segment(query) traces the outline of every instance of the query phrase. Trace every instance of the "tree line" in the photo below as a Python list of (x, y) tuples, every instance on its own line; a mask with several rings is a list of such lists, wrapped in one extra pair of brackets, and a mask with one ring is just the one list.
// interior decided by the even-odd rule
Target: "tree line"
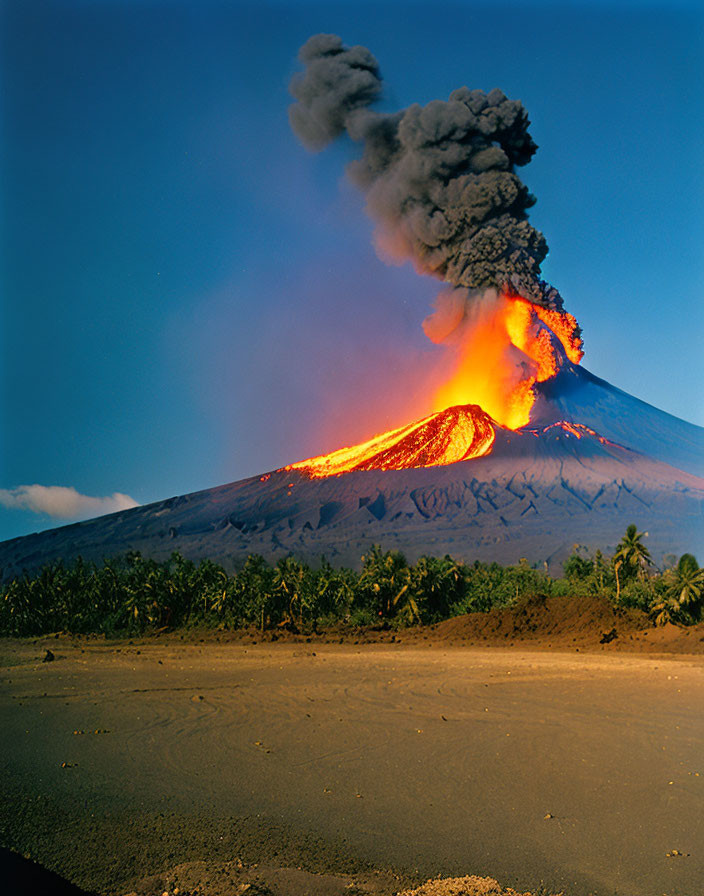
[(34, 575), (22, 574), (0, 586), (0, 635), (25, 636), (60, 631), (114, 635), (199, 625), (229, 628), (255, 626), (262, 630), (282, 627), (301, 632), (342, 624), (357, 627), (431, 624), (450, 617), (503, 607), (529, 596), (598, 595), (622, 606), (644, 609), (655, 624), (700, 622), (704, 604), (704, 573), (691, 553), (670, 557), (665, 571), (656, 570), (637, 526), (630, 525), (612, 557), (606, 557), (599, 551), (590, 557), (577, 545), (565, 564), (563, 577), (557, 578), (521, 559), (518, 565), (457, 561), (450, 557), (424, 556), (410, 565), (402, 553), (373, 546), (362, 558), (361, 571), (333, 567), (324, 557), (315, 568), (289, 555), (272, 565), (259, 555), (252, 555), (232, 574), (207, 558), (196, 564), (175, 551), (167, 562), (158, 562), (135, 552), (97, 564), (79, 558), (71, 564), (53, 563)]

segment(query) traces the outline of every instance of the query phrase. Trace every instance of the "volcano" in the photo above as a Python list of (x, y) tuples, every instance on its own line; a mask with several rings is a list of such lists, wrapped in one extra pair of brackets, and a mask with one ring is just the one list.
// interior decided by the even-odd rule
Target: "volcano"
[(456, 406), (357, 446), (240, 481), (1, 543), (0, 562), (5, 578), (60, 558), (68, 560), (79, 555), (97, 561), (133, 550), (162, 561), (176, 550), (193, 559), (208, 557), (229, 567), (255, 552), (273, 561), (290, 553), (314, 563), (324, 554), (334, 564), (356, 566), (371, 543), (404, 551), (411, 562), (423, 554), (449, 554), (458, 559), (514, 563), (523, 557), (556, 571), (576, 545), (611, 552), (631, 521), (649, 532), (647, 544), (658, 565), (667, 553), (704, 553), (704, 429), (667, 414), (614, 387), (566, 359), (555, 376), (535, 386), (535, 401), (530, 423), (514, 431), (503, 427), (474, 405)]
[(536, 200), (515, 172), (536, 153), (526, 109), (496, 88), (487, 93), (461, 86), (444, 99), (388, 113), (371, 108), (383, 91), (379, 65), (367, 47), (346, 47), (336, 34), (313, 35), (298, 52), (302, 68), (290, 81), (292, 129), (307, 148), (316, 152), (338, 139), (347, 139), (359, 150), (346, 172), (366, 198), (365, 208), (375, 225), (375, 245), (382, 259), (413, 263), (416, 271), (443, 283), (422, 328), (443, 362), (422, 379), (436, 394), (417, 396), (418, 419), (354, 445), (237, 482), (0, 544), (0, 568), (6, 578), (61, 558), (99, 560), (135, 550), (161, 561), (177, 550), (190, 559), (211, 558), (229, 568), (254, 552), (272, 560), (290, 554), (315, 563), (324, 554), (333, 564), (357, 565), (370, 544), (403, 551), (412, 562), (423, 554), (452, 554), (457, 560), (514, 563), (520, 559), (558, 569), (575, 547), (611, 552), (630, 523), (649, 531), (648, 550), (659, 565), (666, 555), (704, 549), (704, 430), (663, 412), (627, 394), (584, 369), (582, 331), (557, 289), (542, 279), (541, 266), (549, 251), (545, 237), (528, 222), (528, 211)]

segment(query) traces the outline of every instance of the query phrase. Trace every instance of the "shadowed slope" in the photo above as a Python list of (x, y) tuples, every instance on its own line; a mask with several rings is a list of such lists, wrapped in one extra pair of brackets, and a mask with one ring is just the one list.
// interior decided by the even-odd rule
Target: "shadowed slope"
[(601, 379), (582, 367), (565, 360), (557, 376), (536, 386), (537, 399), (531, 415), (531, 428), (562, 420), (581, 423), (597, 431), (602, 436), (698, 476), (704, 476), (704, 429), (656, 408)]
[(6, 848), (0, 848), (0, 873), (3, 883), (3, 892), (9, 896), (95, 896), (95, 894), (87, 891), (62, 878), (57, 874)]

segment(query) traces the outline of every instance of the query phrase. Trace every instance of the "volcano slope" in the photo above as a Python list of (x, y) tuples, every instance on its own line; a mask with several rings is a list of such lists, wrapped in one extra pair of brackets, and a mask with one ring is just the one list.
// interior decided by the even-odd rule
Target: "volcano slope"
[(632, 396), (593, 374), (581, 366), (564, 361), (556, 375), (536, 387), (537, 399), (531, 413), (531, 427), (546, 425), (561, 420), (584, 424), (608, 439), (700, 477), (704, 477), (704, 429), (660, 410)]
[(491, 453), (445, 465), (405, 469), (365, 469), (316, 479), (301, 465), (226, 485), (0, 543), (0, 565), (6, 578), (62, 557), (66, 561), (79, 555), (97, 561), (135, 549), (160, 561), (176, 550), (193, 559), (207, 557), (230, 566), (253, 552), (272, 560), (290, 553), (312, 562), (324, 555), (336, 565), (359, 565), (361, 555), (372, 543), (404, 551), (411, 562), (423, 554), (451, 554), (458, 559), (515, 563), (522, 557), (556, 570), (577, 545), (611, 551), (631, 521), (649, 532), (648, 544), (656, 564), (668, 553), (704, 552), (704, 430), (644, 404), (570, 362), (553, 381), (540, 385), (534, 422), (516, 432), (496, 427)]

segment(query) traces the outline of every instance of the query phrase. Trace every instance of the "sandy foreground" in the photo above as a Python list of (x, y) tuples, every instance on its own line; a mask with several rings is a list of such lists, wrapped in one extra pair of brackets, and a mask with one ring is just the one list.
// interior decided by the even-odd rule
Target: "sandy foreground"
[[(487, 875), (516, 890), (577, 896), (697, 896), (704, 891), (704, 656), (637, 655), (410, 644), (202, 643), (171, 639), (129, 644), (48, 639), (0, 642), (0, 748), (3, 760), (0, 842), (89, 889), (114, 894), (180, 892), (313, 894), (394, 893), (435, 876)], [(42, 663), (47, 646), (56, 654), (54, 662)]]

